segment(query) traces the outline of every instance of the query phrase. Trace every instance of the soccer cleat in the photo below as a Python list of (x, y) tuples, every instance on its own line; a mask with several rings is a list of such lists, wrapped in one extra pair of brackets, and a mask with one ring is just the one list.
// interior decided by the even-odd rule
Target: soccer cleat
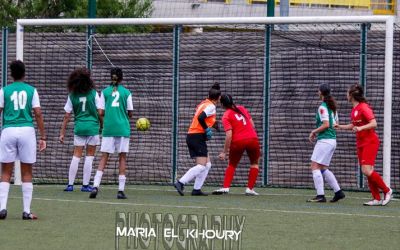
[(8, 210), (4, 209), (0, 211), (0, 220), (2, 220), (6, 219), (7, 215), (7, 211)]
[(37, 220), (38, 218), (37, 216), (32, 213), (29, 213), (23, 212), (22, 217), (23, 220)]
[(191, 195), (194, 196), (207, 196), (209, 195), (201, 191), (203, 190), (200, 189), (196, 190), (198, 189), (193, 189)]
[(82, 185), (81, 190), (81, 192), (91, 192), (93, 188), (89, 185)]
[(336, 192), (335, 193), (334, 197), (329, 201), (332, 203), (333, 203), (345, 198), (345, 195), (343, 191), (341, 190), (340, 190)]
[(184, 191), (183, 193), (184, 189), (184, 184), (182, 184), (182, 183), (178, 181), (174, 183), (174, 186), (179, 194), (182, 196), (184, 196)]
[(363, 204), (365, 206), (380, 206), (382, 205), (382, 201), (378, 200), (374, 200), (376, 199), (369, 201)]
[(326, 201), (326, 199), (324, 195), (317, 195), (317, 196), (311, 199), (307, 200), (307, 202), (312, 202), (325, 203)]
[(91, 192), (89, 196), (90, 199), (95, 199), (98, 193), (98, 188), (97, 187), (93, 187)]
[(74, 190), (73, 185), (67, 185), (67, 187), (63, 190), (66, 192), (72, 192)]
[(228, 194), (229, 192), (229, 188), (222, 188), (218, 189), (212, 192), (213, 195), (217, 195)]
[(118, 191), (117, 195), (117, 199), (127, 199), (127, 198), (123, 191)]
[(384, 199), (382, 201), (382, 206), (385, 206), (386, 205), (391, 201), (393, 190), (389, 188), (389, 191), (388, 192), (384, 194)]
[(255, 193), (254, 189), (246, 188), (245, 195), (248, 196), (257, 196), (260, 194), (256, 192)]

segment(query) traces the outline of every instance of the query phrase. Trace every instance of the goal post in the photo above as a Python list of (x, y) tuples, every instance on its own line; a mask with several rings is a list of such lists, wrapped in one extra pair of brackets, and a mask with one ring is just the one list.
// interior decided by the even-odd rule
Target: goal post
[(249, 17), (227, 18), (100, 18), (92, 19), (88, 18), (76, 19), (17, 19), (16, 42), (16, 59), (24, 60), (24, 27), (31, 26), (84, 26), (91, 25), (95, 26), (108, 25), (188, 25), (196, 26), (219, 25), (254, 25), (297, 24), (353, 24), (376, 23), (385, 24), (385, 49), (384, 82), (384, 111), (383, 146), (383, 177), (385, 182), (390, 186), (391, 164), (391, 138), (392, 134), (391, 130), (392, 120), (392, 97), (393, 53), (394, 25), (394, 17), (390, 16), (321, 16), (317, 17)]

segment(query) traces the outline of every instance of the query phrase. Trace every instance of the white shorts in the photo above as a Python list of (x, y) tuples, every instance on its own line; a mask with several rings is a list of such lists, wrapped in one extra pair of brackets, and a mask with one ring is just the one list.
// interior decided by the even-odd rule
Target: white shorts
[(74, 146), (84, 146), (88, 145), (95, 146), (100, 145), (100, 139), (99, 135), (89, 136), (82, 136), (74, 135)]
[(37, 147), (35, 129), (32, 127), (9, 127), (2, 130), (0, 141), (0, 162), (5, 163), (10, 163), (19, 160), (23, 163), (32, 164), (36, 162)]
[(100, 151), (103, 152), (113, 154), (114, 152), (119, 153), (125, 153), (129, 152), (129, 142), (130, 138), (128, 137), (103, 137), (102, 140), (101, 147)]
[(318, 140), (314, 148), (314, 149), (313, 153), (311, 157), (311, 161), (315, 162), (324, 166), (329, 166), (335, 150), (336, 148), (336, 140), (334, 139), (321, 139), (323, 140)]

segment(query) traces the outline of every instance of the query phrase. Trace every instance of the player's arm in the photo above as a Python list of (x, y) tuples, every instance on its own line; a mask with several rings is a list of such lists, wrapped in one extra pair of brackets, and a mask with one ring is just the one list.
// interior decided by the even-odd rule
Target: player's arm
[(34, 90), (34, 92), (32, 100), (32, 106), (37, 125), (39, 132), (40, 136), (39, 143), (39, 151), (44, 151), (42, 150), (46, 149), (46, 140), (47, 140), (45, 132), (43, 116), (41, 110), (40, 105), (39, 96), (36, 90)]
[(340, 130), (351, 130), (355, 127), (354, 126), (353, 124), (347, 124), (343, 125), (335, 124), (335, 129)]
[(133, 117), (133, 106), (132, 95), (130, 94), (127, 99), (127, 107), (128, 117), (131, 118)]
[(374, 129), (378, 126), (377, 125), (376, 119), (373, 119), (369, 121), (369, 123), (363, 126), (358, 126), (360, 127), (354, 126), (353, 131), (356, 132), (357, 132), (365, 130)]
[(1, 115), (4, 108), (4, 94), (3, 89), (0, 89), (0, 115)]
[(325, 130), (329, 128), (329, 119), (328, 121), (324, 120), (320, 127), (316, 128), (317, 129), (312, 130), (309, 136), (309, 139), (311, 142), (314, 141), (317, 134), (324, 131)]
[(222, 160), (225, 160), (227, 155), (229, 155), (230, 148), (232, 140), (232, 125), (227, 117), (224, 115), (222, 119), (222, 123), (226, 134), (225, 140), (224, 147), (223, 151), (219, 154), (219, 158)]
[(64, 107), (65, 112), (66, 112), (64, 116), (60, 131), (59, 141), (62, 143), (64, 143), (64, 139), (66, 131), (67, 125), (69, 122), (71, 117), (71, 113), (73, 110), (73, 106), (70, 97), (69, 98), (68, 96), (67, 101)]
[(66, 112), (64, 116), (60, 131), (59, 141), (62, 143), (64, 143), (64, 139), (67, 125), (69, 122), (71, 117), (71, 113)]

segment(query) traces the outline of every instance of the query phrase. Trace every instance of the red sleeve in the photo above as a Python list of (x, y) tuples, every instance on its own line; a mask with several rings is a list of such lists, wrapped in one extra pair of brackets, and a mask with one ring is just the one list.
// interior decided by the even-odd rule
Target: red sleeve
[(232, 125), (229, 120), (227, 111), (223, 116), (222, 120), (223, 126), (225, 131), (232, 130)]
[(362, 113), (366, 121), (368, 121), (368, 122), (374, 119), (375, 119), (375, 117), (373, 111), (370, 107), (369, 105), (365, 105), (362, 110)]

